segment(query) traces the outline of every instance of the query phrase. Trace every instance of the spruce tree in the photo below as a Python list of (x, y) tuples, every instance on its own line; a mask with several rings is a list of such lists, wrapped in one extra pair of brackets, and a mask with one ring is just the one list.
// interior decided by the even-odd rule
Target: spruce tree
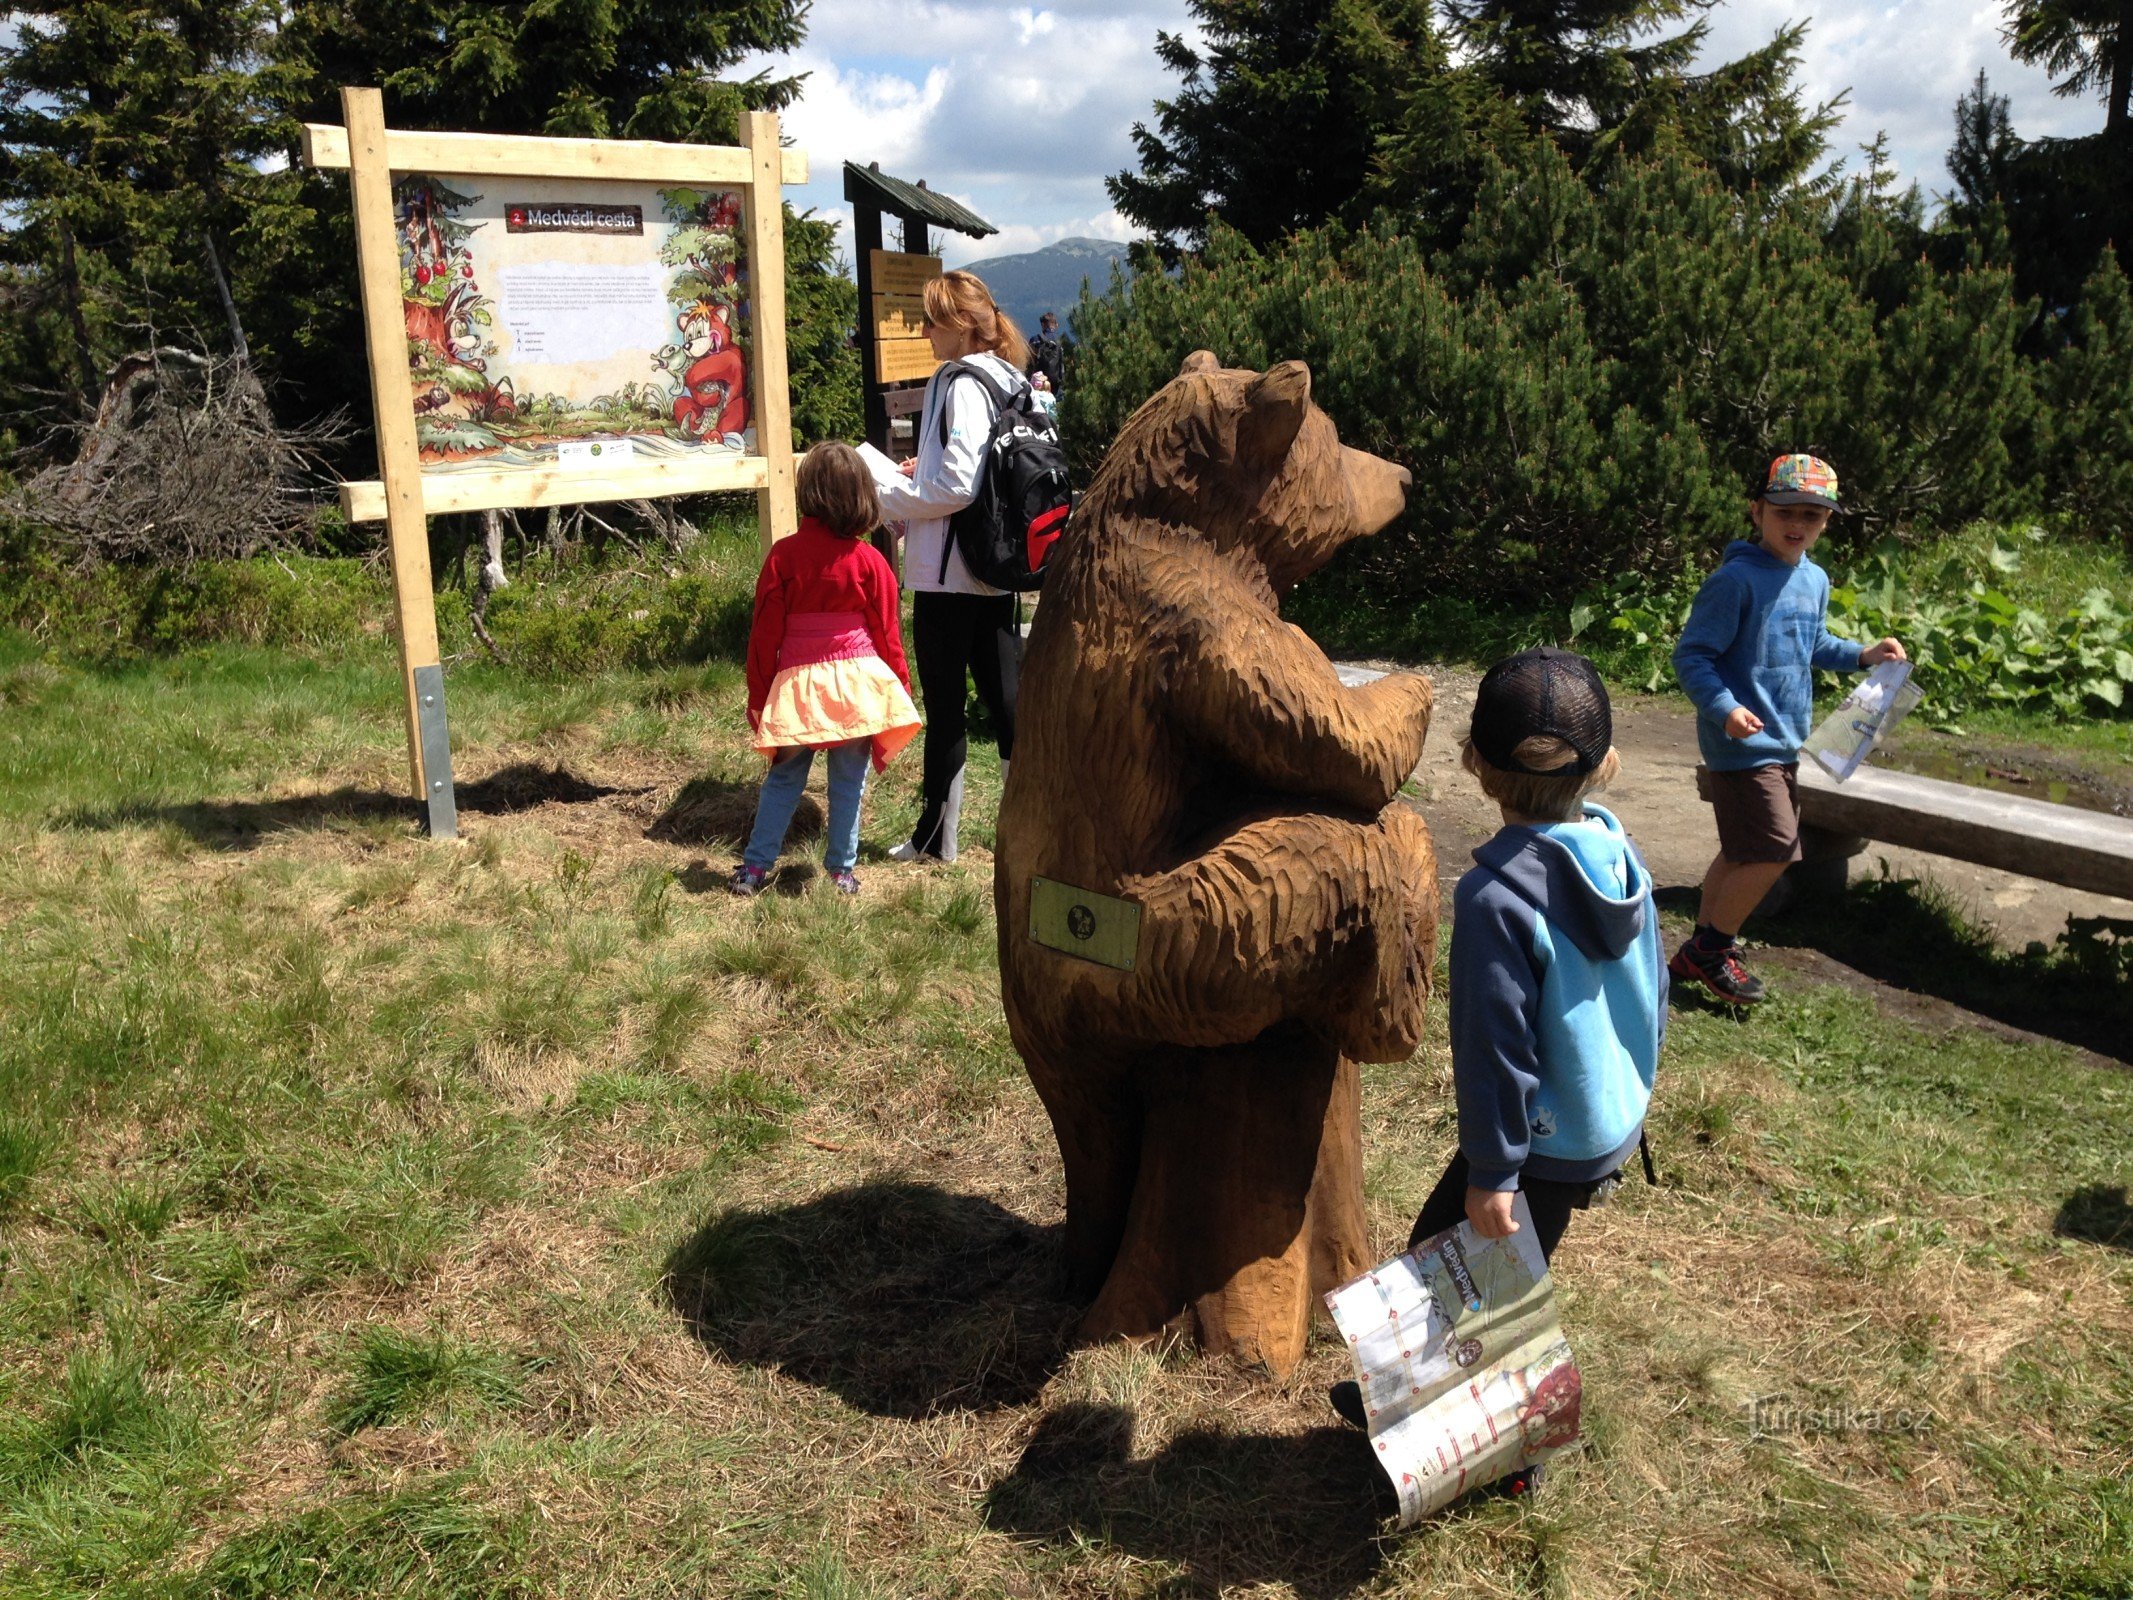
[(1694, 68), (1709, 26), (1700, 16), (1676, 33), (1670, 27), (1715, 5), (1716, 0), (1445, 0), (1453, 34), (1481, 81), (1508, 100), (1525, 126), (1554, 140), (1580, 165), (1614, 150), (1643, 154), (1673, 140), (1713, 168), (1736, 192), (1780, 190), (1797, 182), (1821, 159), (1841, 101), (1809, 108), (1794, 81), (1805, 24), (1789, 24), (1760, 49), (1705, 73)]
[(1159, 33), (1157, 54), (1184, 81), (1179, 93), (1155, 106), (1155, 126), (1137, 122), (1132, 130), (1141, 171), (1113, 175), (1105, 184), (1120, 212), (1169, 248), (1205, 246), (1210, 212), (1253, 244), (1264, 244), (1328, 218), (1352, 217), (1367, 204), (1364, 191), (1379, 138), (1395, 126), (1415, 80), (1445, 71), (1445, 59), (1422, 0), (1190, 0), (1206, 42), (1197, 49), (1178, 34)]
[(364, 84), (384, 89), (391, 124), (407, 128), (730, 144), (741, 110), (782, 108), (798, 93), (799, 79), (759, 73), (738, 83), (720, 78), (748, 55), (791, 50), (804, 38), (805, 0), (578, 0), (571, 4), (525, 4), (520, 0), (291, 0), (277, 41), (279, 54), (298, 70), (296, 108), (313, 120), (339, 120), (339, 87)]
[(2060, 79), (2053, 86), (2055, 94), (2072, 98), (2096, 94), (2106, 105), (2105, 133), (2115, 138), (2126, 133), (2133, 122), (2133, 7), (2124, 0), (2013, 0), (2007, 7), (2003, 37), (2016, 60), (2042, 66)]
[[(15, 11), (15, 36), (0, 48), (0, 248), (17, 317), (18, 360), (0, 375), (0, 407), (60, 422), (93, 410), (116, 358), (152, 342), (176, 343), (200, 353), (230, 353), (248, 322), (243, 312), (268, 290), (286, 260), (297, 183), (286, 173), (261, 168), (290, 138), (273, 105), (277, 74), (261, 60), (277, 9), (266, 0), (165, 0), (133, 5), (109, 0), (55, 0)], [(232, 287), (237, 328), (226, 313), (217, 273)]]

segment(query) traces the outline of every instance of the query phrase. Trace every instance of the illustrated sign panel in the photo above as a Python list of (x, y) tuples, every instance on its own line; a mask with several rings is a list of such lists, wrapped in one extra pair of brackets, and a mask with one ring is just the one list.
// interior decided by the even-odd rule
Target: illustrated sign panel
[(411, 174), (394, 178), (393, 201), (418, 447), (425, 475), (522, 466), (608, 468), (619, 460), (756, 454), (742, 198), (737, 190), (607, 180)]

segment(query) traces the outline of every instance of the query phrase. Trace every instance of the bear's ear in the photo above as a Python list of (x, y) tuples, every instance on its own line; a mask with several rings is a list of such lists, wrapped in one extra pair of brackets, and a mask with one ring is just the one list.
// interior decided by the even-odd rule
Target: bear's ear
[(1219, 370), (1219, 363), (1213, 352), (1202, 349), (1193, 352), (1186, 357), (1179, 371), (1180, 376), (1202, 373), (1211, 373)]
[(1310, 404), (1310, 373), (1304, 362), (1292, 360), (1278, 364), (1254, 381), (1247, 395), (1245, 411), (1238, 424), (1237, 455), (1240, 460), (1269, 465), (1278, 463), (1287, 456), (1303, 423)]

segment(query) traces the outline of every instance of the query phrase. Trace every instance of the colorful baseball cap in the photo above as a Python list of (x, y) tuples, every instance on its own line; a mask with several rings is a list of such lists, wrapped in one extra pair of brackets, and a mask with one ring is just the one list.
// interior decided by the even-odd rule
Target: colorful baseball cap
[(1830, 465), (1815, 456), (1804, 454), (1788, 454), (1776, 458), (1770, 465), (1760, 497), (1767, 503), (1779, 505), (1815, 505), (1834, 511), (1839, 509), (1837, 474)]

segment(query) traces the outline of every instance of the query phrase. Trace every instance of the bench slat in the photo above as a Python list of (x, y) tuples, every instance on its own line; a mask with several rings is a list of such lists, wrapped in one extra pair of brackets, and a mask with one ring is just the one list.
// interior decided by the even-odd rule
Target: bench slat
[(1815, 827), (1993, 867), (2093, 892), (2133, 899), (2133, 820), (1911, 774), (1863, 768), (1840, 786), (1810, 760), (1801, 763), (1799, 784), (1802, 822)]

